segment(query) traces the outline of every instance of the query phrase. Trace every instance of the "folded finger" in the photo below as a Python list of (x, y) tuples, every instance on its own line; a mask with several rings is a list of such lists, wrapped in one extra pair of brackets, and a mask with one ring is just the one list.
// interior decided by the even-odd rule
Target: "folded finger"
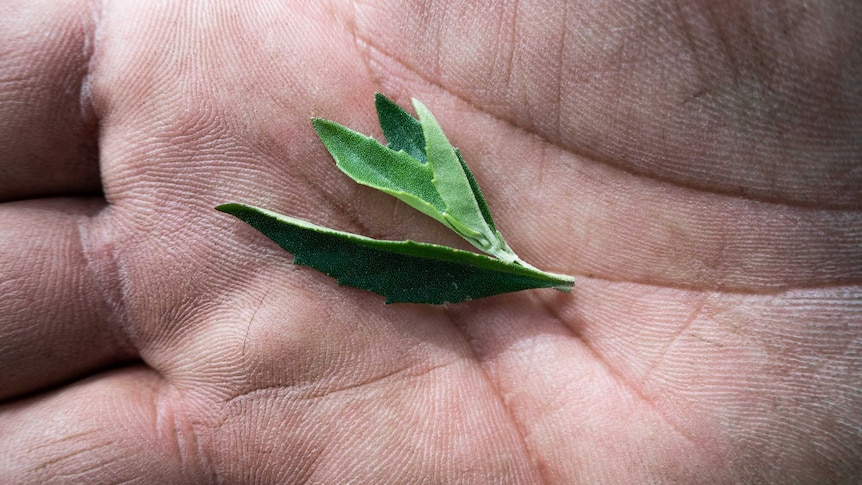
[(160, 377), (145, 368), (127, 368), (88, 379), (54, 392), (0, 407), (0, 478), (6, 483), (47, 483), (57, 481), (65, 483), (191, 483), (190, 475), (199, 471), (192, 434), (179, 406), (175, 406)]
[(99, 191), (100, 187), (96, 139), (96, 122), (88, 107), (86, 75), (92, 46), (93, 16), (88, 2), (77, 0), (4, 2), (0, 8), (0, 36), (3, 40), (0, 57), (0, 201), (30, 198), (52, 195)]
[(44, 199), (36, 201), (16, 202), (0, 205), (0, 293), (0, 390), (0, 401), (60, 383), (121, 359), (129, 354), (113, 324), (121, 318), (115, 299), (107, 292), (110, 287), (99, 275), (111, 273), (99, 262), (107, 259), (98, 257), (98, 245), (100, 226), (96, 215), (104, 203), (96, 199)]

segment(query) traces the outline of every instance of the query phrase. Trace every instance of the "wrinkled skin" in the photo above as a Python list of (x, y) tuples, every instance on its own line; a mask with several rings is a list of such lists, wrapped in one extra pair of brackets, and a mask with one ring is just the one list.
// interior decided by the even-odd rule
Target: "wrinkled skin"
[[(11, 0), (0, 4), (0, 201), (0, 481), (7, 483), (81, 482), (200, 483), (394, 482), (469, 483), (848, 483), (862, 478), (862, 9), (859, 2), (541, 2), (250, 2)], [(256, 231), (212, 207), (228, 200), (249, 203), (371, 237), (462, 244), (447, 229), (384, 194), (356, 185), (336, 169), (308, 121), (318, 115), (377, 136), (373, 92), (382, 91), (404, 106), (414, 96), (430, 107), (474, 171), (513, 250), (541, 268), (577, 276), (572, 295), (541, 289), (449, 306), (395, 305), (290, 262), (290, 257)]]

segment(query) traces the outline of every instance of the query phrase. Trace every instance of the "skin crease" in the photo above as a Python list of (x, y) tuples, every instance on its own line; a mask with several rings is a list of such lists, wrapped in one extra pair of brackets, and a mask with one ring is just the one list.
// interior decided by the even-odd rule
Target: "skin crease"
[[(296, 2), (11, 0), (0, 5), (0, 201), (0, 482), (7, 483), (638, 483), (855, 483), (862, 477), (862, 105), (862, 8), (858, 2), (474, 2), (412, 1)], [(531, 290), (452, 306), (383, 305), (381, 297), (338, 285), (321, 273), (291, 265), (289, 256), (247, 225), (212, 209), (221, 202), (244, 202), (371, 237), (403, 238), (465, 246), (442, 226), (390, 197), (353, 183), (336, 169), (309, 123), (314, 115), (380, 136), (372, 104), (377, 90), (404, 106), (415, 96), (432, 110), (475, 174), (502, 231), (515, 252), (542, 269), (577, 276), (573, 294)]]

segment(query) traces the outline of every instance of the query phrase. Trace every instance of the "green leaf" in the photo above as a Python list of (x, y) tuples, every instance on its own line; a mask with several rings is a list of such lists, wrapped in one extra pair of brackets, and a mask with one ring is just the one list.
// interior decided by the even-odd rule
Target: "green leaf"
[(358, 183), (372, 187), (398, 198), (423, 213), (445, 224), (443, 213), (447, 209), (432, 181), (433, 175), (429, 165), (421, 163), (403, 151), (396, 151), (384, 146), (373, 138), (363, 135), (331, 121), (316, 118), (311, 121), (318, 135), (336, 162), (336, 166)]
[(482, 216), (486, 223), (492, 231), (497, 232), (489, 208), (482, 192), (472, 172), (466, 164), (459, 150), (455, 147), (455, 152), (463, 170), (468, 180), (471, 190), (479, 208)]
[(525, 266), (535, 269), (533, 266), (520, 259), (508, 245), (504, 239), (502, 234), (497, 230), (488, 206), (483, 194), (472, 172), (466, 164), (459, 150), (455, 147), (455, 152), (468, 180), (475, 199), (479, 207), (481, 213), (485, 221), (496, 236), (491, 248), (487, 249), (486, 252), (507, 262), (516, 262)]
[(422, 103), (414, 99), (413, 103), (419, 116), (418, 120), (379, 92), (374, 98), (381, 127), (388, 141), (388, 146), (384, 146), (376, 140), (328, 120), (314, 119), (313, 124), (320, 138), (335, 160), (337, 167), (357, 182), (377, 189), (394, 196), (450, 228), (482, 251), (509, 262), (516, 261), (526, 265), (509, 247), (496, 227), (484, 197), (474, 177), (456, 148), (451, 145), (433, 115)]
[(389, 148), (396, 151), (403, 150), (415, 159), (422, 163), (427, 163), (427, 158), (425, 152), (425, 141), (421, 124), (406, 111), (381, 93), (375, 93), (375, 104), (379, 120), (383, 133), (386, 138)]
[(508, 263), (482, 255), (443, 246), (409, 241), (393, 241), (377, 240), (358, 235), (318, 226), (312, 223), (248, 205), (231, 203), (218, 206), (218, 210), (238, 217), (293, 254), (295, 263), (311, 267), (336, 278), (340, 284), (368, 290), (386, 297), (386, 303), (402, 302), (439, 304), (460, 302), (509, 292), (535, 288), (554, 288), (565, 292), (572, 291), (573, 277), (539, 271), (518, 264)]
[(445, 135), (433, 114), (418, 100), (414, 99), (413, 103), (421, 124), (426, 142), (426, 154), (433, 173), (432, 181), (445, 205), (444, 217), (447, 225), (479, 249), (493, 254), (495, 248), (500, 246), (496, 233), (487, 223), (456, 151)]

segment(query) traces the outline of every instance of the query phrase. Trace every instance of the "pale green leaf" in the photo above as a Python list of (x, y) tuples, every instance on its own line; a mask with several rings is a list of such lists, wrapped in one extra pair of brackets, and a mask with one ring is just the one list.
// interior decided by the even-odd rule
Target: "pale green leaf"
[(433, 173), (432, 181), (445, 205), (444, 217), (448, 226), (481, 250), (487, 251), (498, 245), (495, 232), (487, 223), (459, 158), (433, 114), (420, 102), (414, 99), (413, 103), (423, 129), (426, 145), (426, 154)]
[(440, 197), (432, 181), (433, 174), (429, 165), (421, 163), (403, 151), (396, 151), (384, 146), (373, 138), (363, 135), (331, 121), (315, 118), (313, 125), (319, 137), (335, 160), (337, 167), (358, 183), (378, 189), (399, 199), (425, 214), (444, 223), (443, 213), (446, 209), (446, 205)]

